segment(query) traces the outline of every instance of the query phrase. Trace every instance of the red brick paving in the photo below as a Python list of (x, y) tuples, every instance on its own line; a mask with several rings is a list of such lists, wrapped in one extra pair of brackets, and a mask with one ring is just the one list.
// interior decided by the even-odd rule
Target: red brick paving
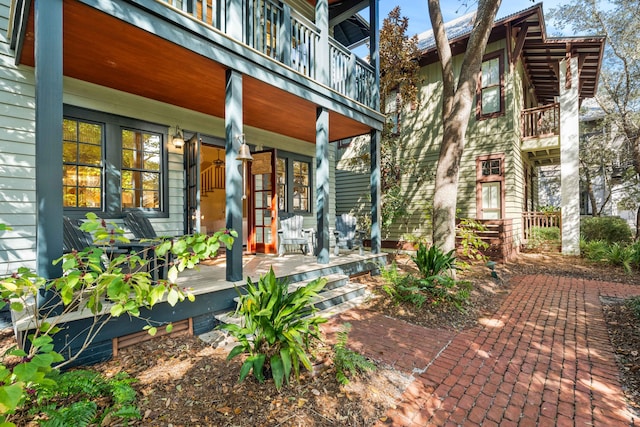
[(628, 285), (593, 281), (567, 277), (536, 275), (513, 278), (513, 290), (493, 317), (484, 319), (475, 327), (457, 334), (425, 328), (362, 310), (350, 310), (328, 323), (324, 331), (335, 331), (338, 324), (348, 321), (354, 326), (348, 338), (350, 346), (371, 358), (416, 375), (414, 383), (407, 389), (394, 409), (389, 411), (387, 421), (378, 423), (380, 427), (389, 425), (410, 427), (455, 425), (472, 426), (552, 426), (556, 425), (629, 426), (640, 420), (628, 411), (618, 377), (618, 372), (603, 316), (600, 296), (621, 297), (640, 295), (640, 288)]

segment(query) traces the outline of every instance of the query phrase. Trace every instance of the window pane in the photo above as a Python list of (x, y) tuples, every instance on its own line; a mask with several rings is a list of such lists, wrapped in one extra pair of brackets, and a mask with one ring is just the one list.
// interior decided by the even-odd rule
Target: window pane
[(63, 119), (63, 203), (64, 207), (79, 208), (100, 208), (102, 204), (102, 141), (103, 125), (70, 119)]
[(160, 209), (160, 194), (161, 174), (159, 173), (161, 164), (161, 135), (127, 129), (122, 129), (122, 204), (122, 208), (141, 207), (155, 209)]
[(277, 158), (277, 183), (278, 205), (278, 209), (281, 211), (287, 211), (287, 198), (286, 194), (287, 190), (286, 181), (286, 160), (281, 158)]
[(486, 88), (482, 90), (482, 114), (487, 114), (501, 111), (500, 110), (500, 86), (496, 87)]
[(500, 81), (499, 70), (499, 58), (495, 58), (490, 60), (482, 62), (482, 87), (484, 88), (495, 85), (499, 85)]
[(79, 144), (79, 163), (97, 165), (101, 164), (101, 146), (97, 145)]

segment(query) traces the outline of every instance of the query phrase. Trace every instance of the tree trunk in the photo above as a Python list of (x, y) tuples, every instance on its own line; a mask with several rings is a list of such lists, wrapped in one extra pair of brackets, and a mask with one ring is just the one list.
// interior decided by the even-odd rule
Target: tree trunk
[(479, 0), (475, 23), (468, 42), (456, 88), (453, 67), (453, 59), (449, 41), (446, 35), (439, 0), (428, 0), (429, 12), (441, 66), (443, 85), (442, 103), (443, 107), (443, 138), (436, 170), (433, 205), (432, 243), (447, 252), (455, 248), (455, 223), (460, 160), (464, 149), (465, 137), (484, 53), (497, 11), (502, 0)]

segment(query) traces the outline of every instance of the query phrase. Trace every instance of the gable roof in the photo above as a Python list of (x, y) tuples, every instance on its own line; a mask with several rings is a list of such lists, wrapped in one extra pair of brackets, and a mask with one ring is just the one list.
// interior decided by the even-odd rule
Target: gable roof
[[(593, 97), (596, 93), (605, 40), (604, 36), (570, 37), (547, 37), (542, 7), (542, 2), (528, 8), (495, 21), (489, 40), (489, 43), (506, 37), (509, 33), (515, 42), (507, 55), (513, 64), (521, 57), (528, 79), (529, 87), (535, 94), (540, 104), (552, 103), (559, 94), (559, 62), (569, 55), (577, 57), (580, 76), (580, 89), (579, 94), (581, 99)], [(475, 12), (463, 16), (445, 24), (445, 30), (448, 34), (454, 55), (464, 53), (476, 17)], [(429, 30), (419, 35), (419, 46), (422, 52), (421, 64), (425, 65), (438, 60), (433, 31)]]

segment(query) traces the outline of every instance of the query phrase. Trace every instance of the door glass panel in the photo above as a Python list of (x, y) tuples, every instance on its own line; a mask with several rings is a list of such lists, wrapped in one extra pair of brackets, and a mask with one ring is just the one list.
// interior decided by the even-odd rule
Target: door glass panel
[(483, 219), (499, 219), (501, 214), (501, 186), (499, 182), (482, 183), (482, 207)]

